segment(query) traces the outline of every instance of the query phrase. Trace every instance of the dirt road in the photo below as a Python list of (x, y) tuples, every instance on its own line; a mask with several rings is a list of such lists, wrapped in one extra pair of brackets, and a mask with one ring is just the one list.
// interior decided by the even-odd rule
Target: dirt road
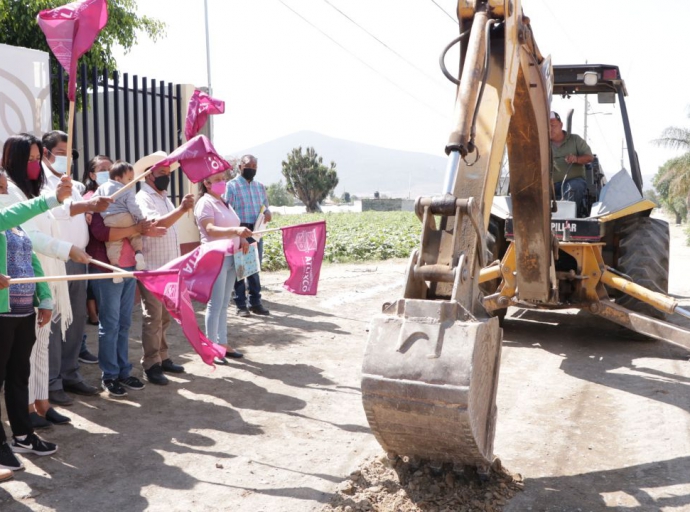
[[(265, 274), (263, 281), (269, 290), (264, 295), (273, 314), (268, 319), (231, 317), (230, 328), (247, 359), (213, 370), (193, 356), (176, 325), (173, 329), (172, 354), (189, 371), (165, 387), (148, 386), (124, 399), (78, 398), (74, 406), (61, 410), (73, 418), (73, 426), (52, 428), (43, 437), (60, 444), (60, 451), (50, 458), (24, 457), (27, 469), (10, 482), (0, 484), (0, 511), (60, 511), (317, 511), (327, 503), (344, 478), (363, 461), (381, 453), (364, 419), (359, 392), (359, 374), (369, 318), (383, 302), (400, 295), (405, 262), (397, 261), (363, 265), (336, 265), (323, 268), (318, 297), (299, 297), (281, 290), (284, 273)], [(505, 508), (510, 511), (662, 510), (690, 510), (690, 367), (683, 350), (642, 338), (584, 313), (533, 313), (515, 309), (506, 323), (498, 399), (499, 417), (495, 451), (507, 469), (525, 476), (525, 488)], [(681, 232), (674, 227), (671, 290), (690, 306), (690, 281), (687, 277), (690, 249), (681, 244)], [(140, 355), (138, 310), (130, 344), (130, 360), (136, 362)], [(83, 368), (89, 382), (97, 383), (98, 369), (91, 366)], [(89, 327), (89, 345), (95, 349), (95, 328)]]

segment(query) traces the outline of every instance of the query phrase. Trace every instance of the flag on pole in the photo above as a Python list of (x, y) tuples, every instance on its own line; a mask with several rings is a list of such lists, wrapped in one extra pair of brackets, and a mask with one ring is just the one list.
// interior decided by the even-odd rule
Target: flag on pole
[(40, 11), (37, 17), (38, 24), (45, 35), (48, 44), (57, 59), (67, 72), (69, 77), (68, 86), (68, 97), (71, 102), (75, 101), (76, 95), (77, 69), (78, 59), (91, 48), (97, 36), (107, 23), (108, 17), (106, 0), (79, 0), (54, 9)]
[(316, 295), (321, 265), (323, 260), (326, 240), (326, 221), (315, 222), (282, 228), (283, 246), (284, 255), (290, 270), (290, 275), (283, 285), (285, 289), (293, 293), (303, 295)]
[(221, 100), (216, 99), (201, 91), (196, 89), (189, 101), (185, 126), (185, 136), (187, 140), (192, 139), (204, 126), (209, 115), (222, 114), (225, 112), (225, 102)]
[(178, 270), (191, 299), (205, 303), (209, 301), (213, 286), (223, 264), (224, 257), (234, 253), (237, 248), (236, 239), (223, 239), (201, 244), (195, 250), (176, 259), (163, 266), (158, 270)]
[(168, 166), (175, 162), (179, 162), (182, 169), (186, 175), (193, 183), (197, 183), (210, 176), (233, 168), (230, 164), (217, 153), (210, 140), (205, 135), (197, 135), (171, 153), (168, 157), (154, 165), (151, 169), (152, 171), (158, 168)]
[(186, 338), (205, 363), (212, 366), (214, 357), (223, 358), (226, 353), (226, 347), (212, 342), (202, 333), (198, 326), (194, 310), (192, 306), (190, 295), (180, 271), (153, 271), (151, 272), (134, 272), (135, 277), (154, 295), (163, 303), (170, 314), (180, 325)]

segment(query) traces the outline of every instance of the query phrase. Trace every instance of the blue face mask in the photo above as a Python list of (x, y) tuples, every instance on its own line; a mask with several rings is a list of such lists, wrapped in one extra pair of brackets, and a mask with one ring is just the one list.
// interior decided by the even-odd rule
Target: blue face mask
[(65, 174), (67, 170), (67, 156), (55, 156), (55, 162), (52, 163), (51, 166), (54, 171), (60, 174)]
[(109, 172), (107, 171), (96, 172), (96, 184), (101, 185), (105, 183), (109, 180)]

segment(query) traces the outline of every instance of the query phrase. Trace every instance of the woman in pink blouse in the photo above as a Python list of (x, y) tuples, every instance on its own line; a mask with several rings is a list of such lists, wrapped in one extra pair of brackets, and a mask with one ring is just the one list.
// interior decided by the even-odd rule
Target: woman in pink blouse
[[(241, 227), (239, 218), (233, 209), (225, 203), (222, 197), (225, 192), (226, 183), (223, 172), (211, 176), (199, 183), (200, 195), (194, 210), (195, 218), (201, 234), (201, 243), (227, 238), (233, 239), (234, 250), (242, 250), (246, 253), (248, 249), (246, 238), (253, 236), (251, 230), (245, 227)], [(236, 277), (233, 255), (226, 255), (220, 272), (213, 287), (212, 294), (206, 309), (205, 325), (206, 335), (208, 339), (221, 345), (227, 346), (227, 312)], [(226, 357), (239, 358), (243, 357), (242, 353), (231, 348), (226, 351)], [(223, 358), (217, 358), (213, 361), (217, 364), (227, 364), (227, 360)]]

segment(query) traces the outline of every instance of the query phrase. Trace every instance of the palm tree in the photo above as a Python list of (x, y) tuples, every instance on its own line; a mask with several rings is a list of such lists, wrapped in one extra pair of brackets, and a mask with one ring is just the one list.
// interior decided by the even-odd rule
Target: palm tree
[(654, 141), (657, 145), (671, 149), (682, 150), (686, 151), (681, 156), (670, 159), (661, 167), (655, 178), (655, 185), (662, 184), (667, 184), (668, 188), (669, 200), (675, 200), (680, 199), (686, 202), (687, 206), (690, 207), (690, 129), (681, 127), (668, 127), (662, 133), (661, 137)]

